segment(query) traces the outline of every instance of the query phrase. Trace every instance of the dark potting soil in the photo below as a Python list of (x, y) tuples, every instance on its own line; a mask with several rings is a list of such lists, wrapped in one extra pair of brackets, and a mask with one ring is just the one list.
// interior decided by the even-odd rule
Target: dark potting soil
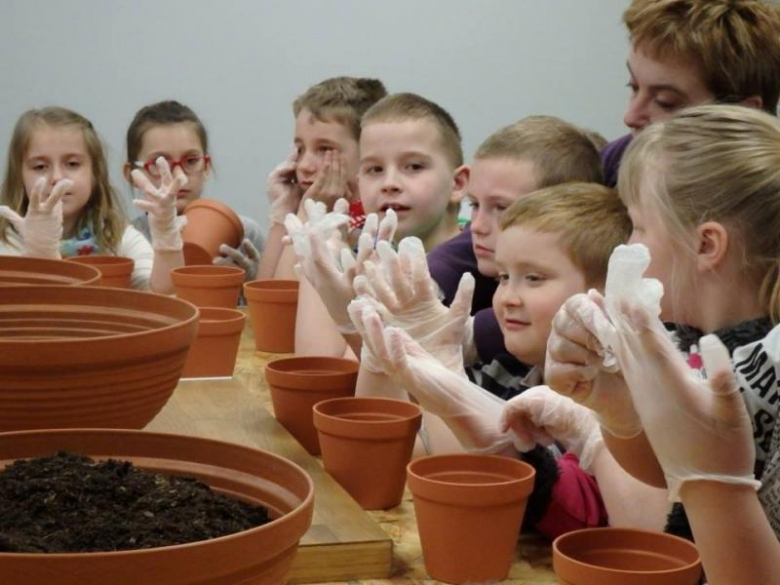
[(205, 540), (237, 532), (270, 522), (266, 508), (216, 493), (202, 482), (191, 478), (165, 475), (137, 468), (128, 462), (113, 460), (96, 462), (85, 456), (62, 452), (51, 456), (17, 461), (0, 471), (0, 551), (41, 553), (92, 552), (150, 548)]

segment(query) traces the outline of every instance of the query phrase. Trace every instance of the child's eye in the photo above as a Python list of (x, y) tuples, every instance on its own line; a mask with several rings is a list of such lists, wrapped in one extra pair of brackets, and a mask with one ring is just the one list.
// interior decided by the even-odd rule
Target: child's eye
[(479, 203), (475, 200), (467, 200), (467, 204), (472, 210), (476, 210), (479, 209)]
[(631, 91), (632, 94), (636, 94), (638, 91), (638, 86), (635, 82), (629, 81), (626, 85)]
[(323, 154), (329, 152), (336, 150), (333, 147), (329, 146), (321, 146), (318, 148), (318, 152), (323, 153)]
[(527, 282), (534, 284), (538, 284), (544, 281), (544, 277), (538, 274), (528, 274), (524, 276), (524, 278)]
[(509, 279), (509, 275), (507, 273), (503, 273), (499, 272), (497, 276), (495, 278), (498, 284), (502, 285), (507, 283)]
[(75, 169), (79, 168), (81, 166), (81, 162), (79, 161), (69, 161), (67, 164), (68, 168)]
[(417, 163), (411, 163), (407, 165), (407, 168), (411, 171), (416, 172), (424, 169), (425, 168), (423, 164)]
[(374, 174), (378, 174), (382, 172), (382, 167), (378, 166), (369, 166), (364, 169), (364, 173), (370, 175)]
[(32, 166), (32, 170), (33, 170), (37, 172), (41, 172), (45, 170), (47, 166), (42, 163), (37, 163)]

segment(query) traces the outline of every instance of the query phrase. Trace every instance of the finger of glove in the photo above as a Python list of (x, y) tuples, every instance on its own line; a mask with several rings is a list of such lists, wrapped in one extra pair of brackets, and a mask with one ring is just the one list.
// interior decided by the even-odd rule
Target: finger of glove
[(262, 259), (260, 253), (254, 245), (250, 239), (244, 238), (241, 244), (241, 249), (249, 260), (254, 262), (258, 262)]
[(72, 188), (75, 183), (69, 179), (62, 179), (55, 184), (45, 201), (41, 201), (40, 208), (45, 212), (51, 212), (54, 208), (61, 200), (66, 191)]
[(583, 392), (584, 388), (592, 387), (593, 382), (599, 373), (598, 367), (555, 361), (548, 352), (545, 363), (545, 381), (550, 388), (562, 395), (570, 397), (579, 402), (587, 399), (587, 392)]
[(377, 240), (384, 241), (392, 242), (396, 232), (398, 224), (397, 213), (392, 209), (388, 209), (385, 215), (379, 223), (377, 233)]
[(357, 265), (357, 271), (361, 273), (364, 272), (364, 263), (372, 257), (374, 252), (375, 239), (369, 234), (362, 232), (358, 240), (358, 246), (356, 263)]
[(245, 256), (240, 250), (233, 248), (226, 244), (221, 244), (219, 247), (219, 251), (224, 257), (229, 258), (238, 266), (244, 268), (249, 264), (248, 260)]
[(39, 177), (36, 181), (32, 189), (28, 195), (29, 202), (28, 203), (28, 214), (31, 210), (34, 213), (40, 211), (41, 203), (44, 197), (44, 194), (48, 186), (48, 182), (45, 177)]
[(17, 213), (9, 207), (4, 205), (0, 205), (0, 216), (8, 220), (14, 227), (17, 232), (21, 232), (24, 221), (22, 217)]
[(168, 184), (170, 185), (168, 191), (166, 195), (175, 201), (176, 194), (188, 183), (188, 178), (184, 172), (181, 167), (177, 167), (177, 168), (174, 174), (172, 183)]
[(474, 276), (470, 273), (466, 272), (461, 276), (455, 296), (448, 310), (451, 319), (465, 323), (470, 315), (475, 287), (475, 281)]
[(356, 259), (352, 252), (348, 247), (341, 248), (340, 259), (341, 270), (349, 282), (353, 282), (356, 275), (357, 265)]
[(161, 178), (161, 186), (163, 191), (170, 192), (170, 188), (174, 181), (171, 171), (170, 165), (165, 157), (159, 156), (155, 161), (155, 166), (156, 166)]
[(412, 285), (416, 298), (428, 300), (437, 299), (436, 288), (430, 275), (425, 250), (422, 242), (419, 238), (413, 237), (411, 238), (404, 238), (399, 244), (399, 255), (406, 257), (411, 274)]
[(385, 329), (380, 317), (369, 305), (366, 305), (362, 312), (362, 319), (363, 329), (362, 336), (364, 341), (369, 348), (375, 359), (379, 361), (386, 373), (391, 374), (396, 368), (396, 362), (388, 349), (387, 341), (385, 337)]
[(134, 169), (131, 173), (131, 177), (134, 185), (145, 194), (153, 196), (157, 194), (157, 189), (146, 175), (145, 173), (138, 169)]
[(376, 242), (376, 237), (378, 230), (379, 221), (377, 213), (369, 213), (366, 217), (362, 230), (361, 237), (365, 235), (371, 240), (372, 249)]
[(380, 241), (377, 245), (377, 253), (380, 259), (380, 263), (382, 270), (382, 276), (392, 289), (397, 302), (403, 305), (410, 303), (414, 297), (414, 291), (406, 274), (402, 271), (400, 263), (399, 255), (392, 249), (392, 245), (386, 241)]
[(364, 265), (365, 275), (370, 283), (371, 294), (384, 305), (392, 313), (398, 312), (400, 308), (398, 302), (392, 289), (388, 283), (381, 269), (371, 261), (367, 261)]
[(145, 213), (153, 213), (157, 208), (157, 204), (143, 199), (133, 199), (132, 204), (137, 208)]
[(342, 197), (337, 200), (334, 205), (333, 212), (339, 214), (346, 215), (348, 221), (349, 219), (348, 215), (349, 211), (349, 203), (347, 199)]
[[(340, 272), (330, 251), (327, 244), (320, 234), (313, 232), (307, 233), (310, 252), (309, 258), (304, 258), (304, 268), (307, 272), (311, 271), (321, 276), (325, 276), (327, 280), (331, 280), (336, 279), (340, 276)], [(321, 279), (317, 278), (312, 282), (317, 282)]]

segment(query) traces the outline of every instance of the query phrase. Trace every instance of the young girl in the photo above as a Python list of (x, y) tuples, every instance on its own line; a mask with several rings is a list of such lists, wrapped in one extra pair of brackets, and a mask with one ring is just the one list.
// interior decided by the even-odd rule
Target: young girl
[(150, 213), (157, 238), (151, 247), (138, 231), (128, 224), (109, 180), (106, 159), (100, 140), (90, 121), (75, 112), (60, 107), (49, 107), (24, 113), (15, 126), (8, 152), (6, 172), (0, 197), (0, 253), (55, 258), (89, 254), (108, 254), (132, 258), (136, 262), (131, 282), (134, 288), (166, 293), (173, 292), (170, 269), (183, 265), (182, 245), (175, 219), (175, 201), (172, 195), (187, 181), (179, 169), (173, 178), (167, 164), (156, 168), (163, 178), (159, 188), (141, 185), (148, 200), (135, 202)]
[[(154, 163), (160, 156), (167, 160), (172, 169), (179, 167), (187, 177), (187, 184), (175, 194), (177, 214), (181, 214), (188, 203), (200, 198), (211, 170), (211, 159), (208, 153), (208, 135), (202, 122), (190, 108), (175, 101), (163, 101), (145, 107), (137, 112), (127, 131), (127, 160), (124, 166), (124, 175), (129, 181), (132, 169), (141, 170), (153, 184), (158, 185), (161, 178)], [(264, 245), (264, 236), (258, 224), (247, 216), (239, 216), (244, 229), (244, 239), (237, 250), (225, 244), (219, 249), (223, 256), (213, 260), (218, 264), (234, 264), (246, 270), (246, 280), (252, 280), (257, 277), (260, 255)], [(150, 237), (148, 217), (143, 215), (133, 220), (133, 225), (148, 238)]]
[[(759, 111), (737, 106), (699, 106), (643, 130), (629, 148), (619, 174), (619, 190), (628, 207), (633, 224), (632, 242), (645, 244), (652, 258), (645, 276), (657, 278), (665, 285), (660, 318), (679, 324), (678, 347), (686, 353), (689, 366), (695, 370), (703, 367), (696, 343), (703, 334), (713, 333), (725, 344), (731, 355), (734, 373), (752, 421), (755, 444), (755, 475), (763, 483), (758, 495), (775, 533), (780, 534), (780, 430), (777, 424), (779, 403), (777, 379), (780, 343), (780, 240), (777, 236), (780, 219), (780, 120)], [(556, 318), (548, 349), (546, 380), (549, 385), (597, 412), (610, 452), (626, 470), (649, 484), (665, 486), (664, 478), (646, 438), (622, 376), (599, 371), (592, 365), (602, 363), (596, 351), (595, 331), (587, 314), (600, 310), (591, 298), (574, 297), (567, 302)], [(669, 517), (666, 530), (691, 537), (681, 504), (677, 503)], [(611, 480), (610, 476), (599, 477), (600, 486)]]

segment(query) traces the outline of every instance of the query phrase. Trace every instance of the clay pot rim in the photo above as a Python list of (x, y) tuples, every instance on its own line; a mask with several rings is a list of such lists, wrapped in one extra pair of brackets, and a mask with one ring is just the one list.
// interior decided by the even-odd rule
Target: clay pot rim
[[(208, 322), (219, 323), (236, 323), (240, 321), (243, 322), (246, 320), (246, 315), (244, 312), (237, 309), (232, 309), (224, 307), (198, 307), (199, 317), (199, 323), (203, 324)], [(221, 314), (225, 316), (225, 318), (212, 318), (207, 315)]]
[[(137, 339), (186, 326), (199, 319), (198, 309), (194, 304), (179, 298), (147, 292), (121, 288), (91, 286), (83, 290), (100, 291), (109, 295), (153, 295), (163, 303), (181, 303), (187, 306), (190, 314), (186, 317), (164, 326), (137, 332), (120, 332), (116, 334), (74, 338), (41, 339), (27, 339), (16, 337), (4, 338), (0, 336), (0, 350), (5, 344), (16, 346), (34, 345), (38, 347), (56, 347), (66, 344), (73, 347), (102, 340), (109, 340), (121, 337), (130, 340)], [(65, 285), (17, 285), (7, 288), (16, 291), (23, 289), (61, 289), (67, 291), (82, 288)], [(61, 303), (25, 303), (26, 307), (32, 305), (47, 308)], [(89, 307), (93, 305), (77, 304), (78, 307)], [(115, 305), (106, 304), (101, 306), (110, 307)], [(4, 288), (0, 287), (0, 292)]]
[[(244, 288), (249, 289), (253, 291), (257, 290), (268, 291), (277, 291), (298, 290), (300, 285), (299, 281), (295, 280), (277, 279), (257, 279), (255, 280), (244, 282)], [(276, 287), (273, 283), (277, 283)]]
[[(141, 430), (89, 428), (77, 429), (54, 429), (15, 431), (2, 433), (9, 438), (19, 435), (45, 434), (49, 435), (66, 434), (92, 434), (107, 433), (117, 435), (134, 435), (143, 434), (151, 439), (158, 438), (162, 441), (166, 438), (184, 439), (201, 444), (215, 444), (251, 452), (260, 451), (280, 464), (292, 467), (298, 474), (304, 478), (308, 487), (306, 497), (293, 510), (263, 525), (220, 537), (175, 545), (142, 549), (131, 549), (119, 551), (109, 551), (74, 553), (22, 553), (0, 552), (0, 558), (11, 557), (28, 559), (43, 558), (67, 558), (76, 556), (84, 559), (118, 556), (136, 556), (174, 549), (180, 550), (213, 542), (222, 542), (242, 538), (275, 528), (279, 521), (301, 515), (306, 513), (306, 509), (311, 505), (314, 497), (314, 485), (310, 475), (297, 464), (272, 452), (239, 444), (202, 437), (169, 433), (148, 432)], [(116, 457), (121, 459), (121, 455)]]
[[(276, 359), (266, 364), (266, 374), (269, 370), (274, 374), (283, 376), (325, 378), (356, 375), (359, 370), (359, 362), (347, 358), (343, 358), (326, 356), (295, 356)], [(286, 368), (278, 366), (288, 365), (293, 366), (297, 363), (305, 363), (312, 360), (322, 360), (323, 362), (338, 363), (343, 364), (346, 368), (337, 370), (328, 371), (322, 372), (326, 368), (321, 368), (316, 371), (309, 371), (305, 368)]]
[(189, 209), (200, 207), (204, 207), (222, 214), (225, 218), (229, 220), (237, 232), (242, 233), (242, 239), (244, 234), (243, 225), (239, 217), (232, 208), (218, 200), (206, 198), (201, 198), (191, 201), (185, 208), (182, 214), (186, 214)]
[[(187, 278), (188, 279), (208, 279), (217, 276), (221, 277), (236, 276), (241, 276), (242, 282), (245, 274), (245, 270), (238, 267), (208, 264), (194, 264), (192, 265), (187, 265), (175, 268), (171, 270), (172, 279), (175, 276)], [(206, 272), (201, 274), (200, 272)]]
[[(657, 576), (672, 575), (692, 570), (701, 565), (701, 559), (694, 543), (680, 537), (665, 533), (638, 529), (614, 527), (596, 527), (572, 531), (557, 537), (552, 543), (553, 563), (557, 559), (571, 565), (575, 570), (586, 572), (592, 575), (607, 574), (611, 576)], [(676, 544), (680, 547), (696, 553), (696, 560), (674, 568), (658, 570), (634, 570), (618, 569), (586, 563), (560, 551), (561, 542), (566, 543), (573, 539), (587, 538), (594, 533), (610, 532), (616, 535), (622, 533), (638, 534)], [(633, 550), (622, 546), (619, 542), (624, 542), (622, 538), (611, 547), (626, 550)], [(681, 562), (686, 559), (678, 558)]]
[(134, 264), (135, 262), (132, 258), (105, 254), (94, 254), (96, 255), (76, 256), (65, 258), (63, 260), (79, 264), (84, 264), (93, 266), (106, 265), (116, 266), (123, 265)]
[[(330, 421), (336, 421), (340, 424), (348, 424), (357, 428), (369, 428), (386, 427), (402, 425), (404, 426), (411, 422), (422, 418), (422, 409), (417, 405), (407, 401), (378, 397), (352, 397), (340, 397), (323, 400), (315, 404), (313, 408), (315, 426), (316, 428), (317, 416)], [(407, 415), (392, 413), (396, 418), (389, 420), (357, 420), (346, 418), (342, 415), (325, 413), (320, 407), (341, 402), (353, 404), (357, 401), (367, 403), (373, 402), (377, 404), (390, 403), (408, 406), (416, 411)], [(367, 413), (387, 414), (380, 408), (374, 411), (358, 411), (362, 414)], [(354, 414), (353, 410), (342, 414)]]
[[(93, 285), (98, 282), (102, 277), (101, 271), (92, 265), (75, 262), (69, 262), (79, 267), (76, 272), (83, 271), (85, 280), (78, 280), (76, 276), (71, 284), (46, 284), (36, 285), (25, 283), (0, 283), (0, 287), (12, 286), (16, 287), (21, 286), (82, 286)], [(65, 260), (48, 259), (20, 256), (0, 255), (0, 260), (4, 262), (9, 262), (12, 264), (18, 264), (20, 268), (19, 272), (37, 275), (44, 277), (51, 274), (45, 271), (40, 271), (25, 269), (34, 267), (35, 265), (46, 266), (52, 266), (57, 265)]]
[[(424, 482), (439, 486), (448, 486), (473, 488), (507, 486), (527, 481), (535, 476), (535, 471), (533, 467), (519, 459), (515, 459), (494, 455), (471, 453), (458, 453), (454, 454), (441, 454), (425, 456), (411, 461), (407, 467), (407, 473), (418, 481)], [(500, 463), (505, 463), (503, 460), (513, 461), (521, 464), (518, 469), (522, 468), (527, 473), (520, 477), (514, 477), (501, 481), (493, 481), (473, 483), (468, 483), (445, 481), (427, 476), (415, 471), (416, 466), (425, 464), (425, 462), (434, 458), (439, 459), (449, 458), (455, 460), (469, 460), (486, 459), (501, 460)], [(470, 467), (452, 468), (451, 472), (466, 471), (470, 471)], [(515, 465), (513, 462), (508, 465)]]

